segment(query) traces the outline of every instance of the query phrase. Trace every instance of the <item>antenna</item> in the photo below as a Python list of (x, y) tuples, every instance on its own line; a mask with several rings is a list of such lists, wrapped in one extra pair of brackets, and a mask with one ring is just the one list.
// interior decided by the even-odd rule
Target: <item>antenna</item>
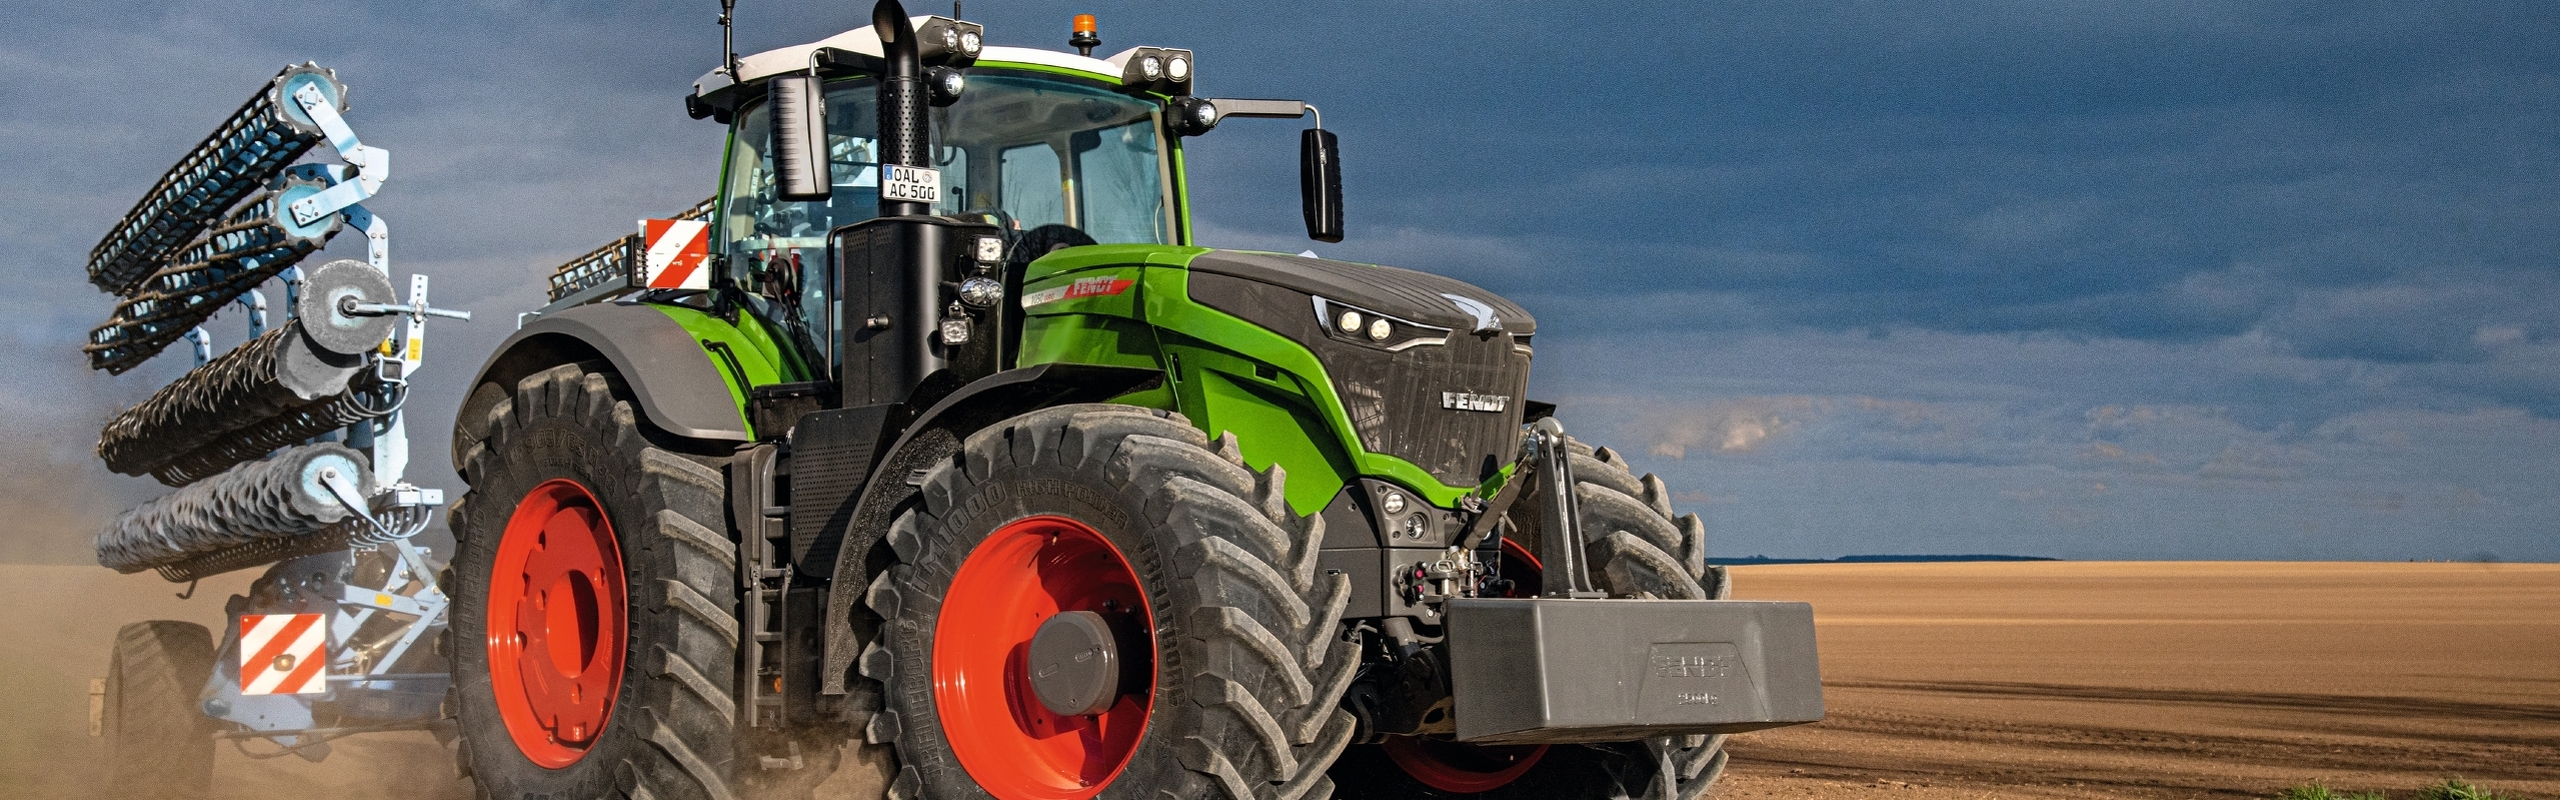
[(721, 12), (717, 23), (722, 27), (723, 41), (722, 71), (733, 81), (738, 80), (739, 68), (737, 57), (734, 51), (732, 32), (732, 14), (736, 0), (721, 0)]

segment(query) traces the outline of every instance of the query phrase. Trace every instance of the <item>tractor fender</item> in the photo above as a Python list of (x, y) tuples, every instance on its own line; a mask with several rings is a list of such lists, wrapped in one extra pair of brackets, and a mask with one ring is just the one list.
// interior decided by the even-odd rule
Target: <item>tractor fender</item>
[(681, 325), (659, 309), (639, 304), (600, 303), (579, 306), (534, 318), (505, 340), (485, 363), (472, 386), (491, 381), (508, 390), (524, 377), (558, 365), (598, 358), (608, 361), (633, 393), (647, 422), (661, 431), (688, 439), (741, 442), (751, 439), (729, 384), (702, 345)]
[(833, 592), (829, 592), (826, 619), (822, 695), (843, 695), (846, 691), (846, 672), (858, 656), (861, 643), (851, 625), (851, 608), (872, 580), (870, 559), (864, 557), (887, 529), (887, 516), (919, 490), (910, 480), (911, 474), (951, 455), (972, 432), (1023, 413), (1059, 405), (1100, 402), (1150, 388), (1164, 379), (1163, 371), (1153, 368), (1064, 363), (1048, 363), (999, 372), (971, 382), (939, 400), (905, 426), (868, 478), (841, 545), (830, 555)]
[[(1098, 402), (1149, 388), (1165, 376), (1157, 368), (1068, 363), (1046, 363), (995, 373), (968, 384), (942, 398), (908, 424), (889, 452), (893, 457), (908, 446), (923, 430), (938, 427), (948, 428), (962, 438), (977, 429), (1023, 413), (1057, 405)], [(880, 487), (881, 474), (875, 474), (865, 492)]]

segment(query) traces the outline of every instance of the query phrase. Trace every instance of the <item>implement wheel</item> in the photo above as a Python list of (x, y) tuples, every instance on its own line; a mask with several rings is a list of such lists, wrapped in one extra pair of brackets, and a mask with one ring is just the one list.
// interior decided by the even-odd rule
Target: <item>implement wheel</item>
[(452, 518), (459, 546), (452, 571), (452, 673), (462, 766), (493, 799), (643, 797), (685, 800), (758, 796), (763, 773), (740, 755), (734, 700), (738, 601), (734, 545), (726, 532), (725, 482), (716, 460), (681, 453), (641, 421), (621, 381), (600, 361), (559, 367), (523, 379), (511, 395), (485, 405), (462, 461), (471, 490)]
[[(1335, 772), (1343, 798), (1483, 798), (1487, 800), (1691, 800), (1704, 795), (1724, 771), (1723, 736), (1700, 735), (1615, 744), (1515, 746), (1477, 746), (1421, 737), (1390, 737), (1382, 744), (1350, 747)], [(1637, 478), (1616, 452), (1567, 439), (1592, 580), (1612, 598), (1727, 599), (1731, 589), (1724, 568), (1707, 565), (1704, 526), (1696, 515), (1674, 515), (1666, 485), (1652, 474)], [(1514, 596), (1534, 596), (1539, 590), (1540, 565), (1532, 554), (1540, 552), (1538, 491), (1526, 491), (1511, 511), (1500, 563), (1503, 576), (1515, 582)]]
[(110, 796), (135, 800), (200, 800), (208, 795), (214, 754), (213, 723), (200, 712), (196, 700), (209, 682), (216, 656), (210, 632), (200, 624), (172, 621), (150, 621), (125, 625), (118, 633), (109, 667), (102, 733), (110, 745)]
[(1180, 416), (1129, 406), (1078, 405), (1030, 413), (973, 434), (958, 453), (926, 474), (919, 496), (893, 523), (864, 602), (883, 622), (857, 662), (860, 674), (883, 685), (884, 707), (867, 721), (869, 741), (897, 745), (892, 797), (1027, 800), (1163, 797), (1297, 800), (1330, 794), (1326, 770), (1353, 735), (1353, 717), (1337, 708), (1359, 659), (1338, 625), (1350, 581), (1315, 570), (1322, 521), (1289, 513), (1278, 468), (1258, 474), (1245, 469), (1231, 437), (1212, 444)]

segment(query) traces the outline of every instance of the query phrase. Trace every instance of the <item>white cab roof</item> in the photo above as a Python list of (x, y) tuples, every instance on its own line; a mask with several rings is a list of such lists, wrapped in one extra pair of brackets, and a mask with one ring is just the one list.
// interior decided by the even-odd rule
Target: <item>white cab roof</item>
[[(774, 75), (807, 69), (815, 52), (824, 47), (879, 57), (884, 54), (879, 39), (869, 25), (813, 42), (779, 48), (741, 57), (739, 61), (740, 83), (751, 83)], [(987, 46), (978, 58), (979, 62), (1010, 62), (1055, 67), (1091, 73), (1098, 77), (1111, 78), (1121, 74), (1121, 68), (1109, 60), (1030, 48)], [(694, 81), (695, 95), (705, 95), (731, 85), (733, 81), (716, 68)], [(935, 16), (911, 16), (910, 24), (920, 29)]]

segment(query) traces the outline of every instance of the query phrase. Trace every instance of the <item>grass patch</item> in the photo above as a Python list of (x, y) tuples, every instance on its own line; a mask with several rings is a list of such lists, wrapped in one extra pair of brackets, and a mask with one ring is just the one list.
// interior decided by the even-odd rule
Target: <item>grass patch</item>
[(2458, 779), (2447, 779), (2441, 783), (2421, 789), (2416, 800), (2515, 800), (2508, 796), (2496, 794), (2488, 790)]
[[(2420, 789), (2413, 800), (2517, 800), (2511, 796), (2497, 794), (2489, 790), (2459, 779), (2446, 779), (2440, 783)], [(2334, 790), (2319, 783), (2314, 782), (2284, 790), (2276, 796), (2276, 800), (2389, 800), (2386, 794), (2379, 792), (2346, 792)]]

